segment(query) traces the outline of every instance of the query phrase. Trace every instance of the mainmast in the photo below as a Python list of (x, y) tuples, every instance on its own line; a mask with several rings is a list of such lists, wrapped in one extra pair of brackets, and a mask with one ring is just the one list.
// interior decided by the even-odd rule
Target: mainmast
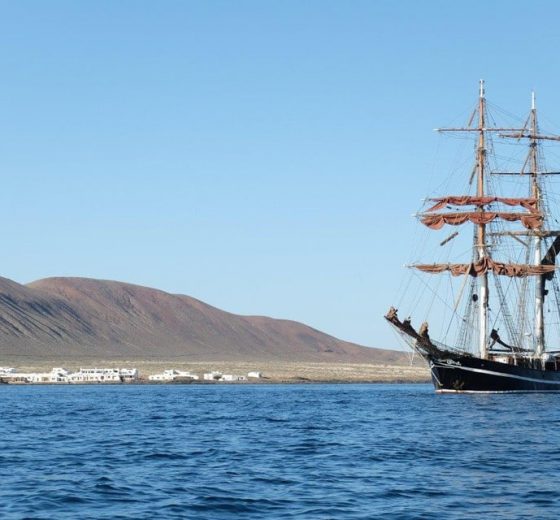
[[(536, 201), (538, 211), (542, 211), (541, 197), (541, 193), (538, 172), (538, 141), (536, 137), (538, 132), (535, 99), (535, 94), (533, 91), (531, 104), (530, 123), (531, 128), (530, 135), (530, 151), (531, 173), (532, 179), (531, 190), (532, 196)], [(544, 280), (542, 276), (536, 276), (535, 299), (535, 355), (540, 357), (543, 353), (545, 348), (544, 327), (543, 311), (544, 303)], [(541, 233), (537, 232), (534, 237), (534, 263), (536, 266), (541, 265), (542, 260), (541, 243), (542, 242)], [(538, 231), (542, 231), (542, 222), (539, 227)]]
[[(481, 78), (480, 85), (478, 111), (478, 129), (479, 135), (477, 153), (477, 197), (484, 197), (485, 163), (486, 156), (485, 129), (485, 99), (484, 82)], [(488, 325), (488, 276), (485, 271), (479, 278), (479, 348), (480, 358), (487, 359), (488, 349), (487, 333)], [(477, 246), (478, 260), (483, 261), (486, 255), (486, 226), (483, 222), (477, 225)], [(484, 208), (480, 207), (478, 211), (484, 213)]]
[[(538, 149), (538, 144), (540, 140), (560, 141), (560, 137), (553, 135), (542, 135), (538, 133), (538, 125), (535, 98), (535, 92), (532, 93), (531, 109), (529, 121), (530, 126), (529, 133), (525, 130), (518, 133), (501, 135), (505, 137), (518, 139), (525, 138), (529, 140), (529, 155), (531, 182), (531, 196), (535, 200), (537, 213), (544, 215), (544, 211), (540, 179), (541, 175), (555, 174), (559, 172), (539, 172)], [(552, 272), (548, 275), (537, 276), (535, 284), (535, 336), (534, 355), (541, 356), (545, 351), (544, 316), (545, 279), (550, 279)], [(533, 230), (534, 238), (534, 269), (538, 271), (549, 265), (554, 265), (558, 250), (558, 237), (546, 255), (542, 256), (542, 242), (543, 236), (558, 236), (556, 232), (544, 230), (542, 218)]]

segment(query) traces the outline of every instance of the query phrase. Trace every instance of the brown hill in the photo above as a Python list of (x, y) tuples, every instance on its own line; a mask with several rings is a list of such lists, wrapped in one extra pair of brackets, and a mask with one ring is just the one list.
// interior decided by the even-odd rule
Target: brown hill
[(405, 361), (404, 354), (394, 351), (368, 348), (340, 340), (300, 323), (257, 316), (239, 316), (220, 310), (188, 296), (170, 294), (154, 289), (118, 282), (79, 278), (48, 278), (24, 286), (0, 277), (0, 359), (23, 358), (37, 360), (43, 358), (67, 360), (92, 359), (117, 359), (203, 361), (292, 361), (382, 363), (400, 363)]

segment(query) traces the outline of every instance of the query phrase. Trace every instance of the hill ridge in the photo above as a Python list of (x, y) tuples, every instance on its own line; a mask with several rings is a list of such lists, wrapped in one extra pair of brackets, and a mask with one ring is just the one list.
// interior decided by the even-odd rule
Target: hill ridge
[(365, 347), (347, 342), (296, 321), (257, 315), (238, 315), (219, 309), (193, 297), (120, 281), (78, 277), (49, 277), (23, 285), (0, 276), (0, 365), (12, 358), (53, 358), (70, 361), (88, 358), (109, 359), (180, 359), (184, 361), (298, 361), (321, 362), (398, 363), (405, 362), (406, 356), (400, 352)]

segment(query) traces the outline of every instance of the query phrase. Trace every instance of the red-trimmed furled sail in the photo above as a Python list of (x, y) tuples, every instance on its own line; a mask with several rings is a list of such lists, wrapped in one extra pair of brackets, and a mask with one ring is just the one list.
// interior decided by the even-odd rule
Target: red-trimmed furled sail
[(494, 212), (488, 211), (477, 211), (475, 212), (459, 212), (451, 213), (423, 214), (420, 219), (422, 223), (431, 229), (437, 230), (442, 228), (446, 224), (455, 226), (463, 224), (468, 221), (478, 225), (484, 225), (489, 223), (498, 218), (510, 222), (519, 221), (526, 228), (531, 230), (538, 229), (541, 225), (543, 221), (543, 216), (538, 212), (524, 213)]
[(532, 212), (537, 212), (538, 202), (537, 198), (519, 198), (499, 197), (485, 196), (487, 197), (467, 196), (459, 195), (461, 196), (448, 196), (428, 199), (431, 201), (436, 203), (426, 211), (428, 212), (441, 210), (448, 205), (462, 206), (471, 205), (479, 207), (485, 206), (496, 202), (511, 206), (520, 206)]
[(556, 266), (552, 265), (541, 265), (517, 264), (498, 262), (489, 257), (485, 257), (477, 261), (466, 264), (454, 264), (450, 263), (444, 264), (416, 264), (411, 266), (421, 271), (432, 274), (437, 274), (449, 271), (453, 276), (468, 275), (475, 277), (491, 272), (497, 275), (501, 275), (511, 277), (542, 276), (554, 272)]

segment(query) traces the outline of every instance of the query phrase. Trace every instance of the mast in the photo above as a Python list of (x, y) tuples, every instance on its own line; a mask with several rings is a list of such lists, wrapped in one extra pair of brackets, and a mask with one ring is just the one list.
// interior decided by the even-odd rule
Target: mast
[[(485, 101), (484, 82), (481, 78), (480, 83), (478, 114), (478, 129), (479, 135), (477, 151), (477, 197), (484, 197), (485, 158), (486, 154), (485, 143)], [(488, 318), (488, 276), (486, 272), (478, 277), (479, 283), (479, 352), (482, 359), (487, 359), (488, 344), (487, 340)], [(486, 254), (486, 225), (482, 223), (477, 225), (477, 255), (479, 261), (483, 261)], [(477, 211), (484, 212), (483, 207)]]
[[(537, 121), (535, 99), (535, 93), (532, 91), (532, 97), (530, 119), (531, 130), (530, 133), (530, 155), (532, 182), (531, 187), (532, 196), (537, 200), (537, 210), (541, 212), (541, 197), (538, 173), (538, 140), (536, 139), (537, 133)], [(535, 347), (534, 351), (536, 356), (541, 356), (544, 352), (545, 347), (543, 309), (544, 303), (544, 280), (542, 276), (537, 276), (535, 290)], [(534, 239), (534, 263), (536, 266), (541, 265), (542, 260), (541, 245), (542, 239), (540, 233), (536, 233)], [(542, 225), (539, 225), (539, 231), (542, 231)]]
[[(530, 117), (530, 131), (524, 130), (520, 132), (499, 134), (503, 137), (518, 139), (524, 138), (528, 139), (530, 148), (528, 159), (530, 163), (531, 187), (531, 194), (536, 203), (536, 209), (537, 213), (544, 215), (544, 211), (540, 181), (541, 175), (555, 175), (560, 172), (539, 172), (538, 165), (538, 144), (540, 140), (560, 141), (560, 136), (554, 135), (542, 135), (538, 133), (538, 124), (534, 91), (532, 97)], [(534, 230), (533, 228), (535, 252), (533, 269), (540, 272), (544, 266), (555, 265), (558, 251), (558, 235), (556, 231), (544, 230), (542, 218)], [(550, 280), (554, 273), (552, 272), (547, 275), (537, 277), (535, 285), (535, 339), (534, 352), (535, 356), (541, 356), (545, 350), (544, 315), (545, 280)], [(549, 251), (542, 257), (542, 241), (544, 236), (557, 236)]]

